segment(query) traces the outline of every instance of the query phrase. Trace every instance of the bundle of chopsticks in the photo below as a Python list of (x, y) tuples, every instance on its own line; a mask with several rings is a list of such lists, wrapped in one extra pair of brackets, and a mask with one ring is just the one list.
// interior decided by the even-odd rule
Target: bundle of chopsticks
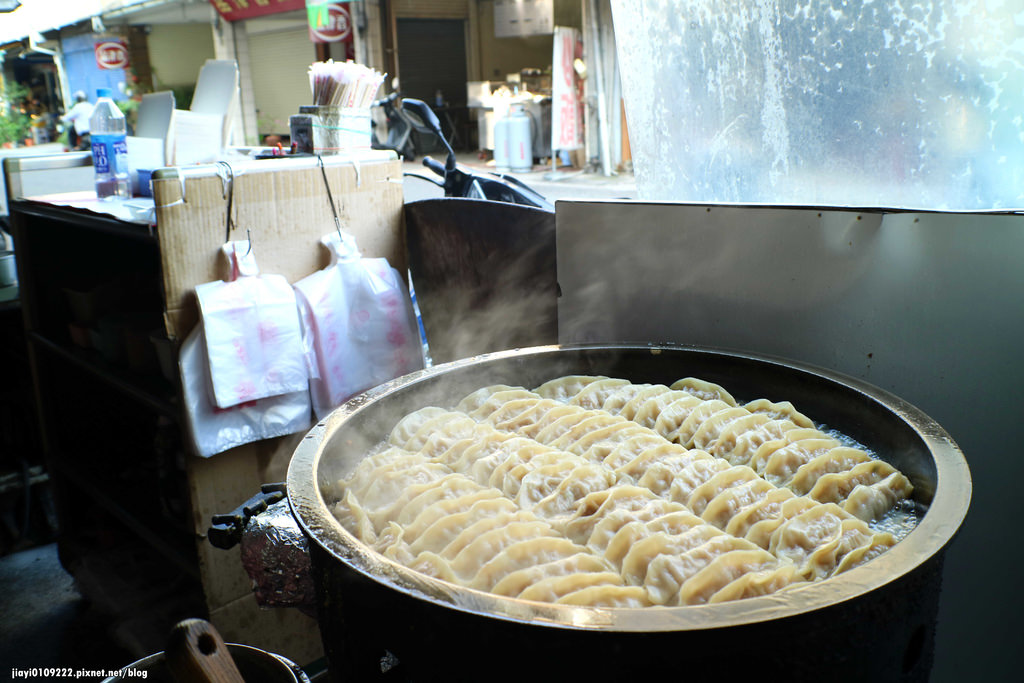
[(308, 70), (314, 105), (327, 106), (363, 108), (371, 105), (378, 89), (386, 76), (366, 66), (351, 61), (341, 62), (328, 61), (313, 63)]

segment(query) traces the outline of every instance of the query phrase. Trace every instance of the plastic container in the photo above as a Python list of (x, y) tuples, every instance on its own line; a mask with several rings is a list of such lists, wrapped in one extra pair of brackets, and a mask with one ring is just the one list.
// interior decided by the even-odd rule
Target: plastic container
[(126, 136), (126, 122), (123, 114), (112, 99), (110, 88), (98, 88), (97, 93), (98, 98), (90, 120), (90, 131), (97, 197), (101, 198), (130, 197), (130, 189)]

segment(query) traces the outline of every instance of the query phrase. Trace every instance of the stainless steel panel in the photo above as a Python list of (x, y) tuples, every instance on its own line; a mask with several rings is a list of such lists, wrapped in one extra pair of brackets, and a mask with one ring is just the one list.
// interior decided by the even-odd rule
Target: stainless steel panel
[(962, 680), (969, 673), (995, 679), (1010, 673), (1020, 635), (995, 625), (1017, 623), (1024, 601), (1013, 589), (1024, 556), (1014, 532), (1024, 464), (1016, 446), (1024, 412), (1024, 317), (1021, 303), (1024, 299), (1024, 215), (951, 213), (892, 213), (809, 208), (607, 202), (558, 202), (556, 209), (560, 343), (642, 341), (704, 345), (779, 356), (838, 370), (885, 389), (920, 407), (953, 435), (970, 463), (976, 491), (971, 514), (948, 557), (933, 680)]

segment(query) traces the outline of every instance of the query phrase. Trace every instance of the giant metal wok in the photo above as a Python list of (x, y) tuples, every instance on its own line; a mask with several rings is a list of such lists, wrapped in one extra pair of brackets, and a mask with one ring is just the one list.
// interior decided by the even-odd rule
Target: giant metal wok
[[(783, 360), (696, 348), (602, 345), (542, 347), (489, 354), (434, 367), (384, 384), (340, 407), (310, 432), (296, 450), (289, 467), (287, 489), (294, 515), (309, 538), (321, 633), (332, 677), (337, 681), (392, 680), (689, 680), (693, 677), (750, 675), (753, 680), (927, 680), (930, 671), (944, 551), (966, 515), (972, 489), (968, 469), (959, 448), (936, 422), (899, 398), (847, 376)], [(499, 383), (530, 388), (567, 374), (598, 374), (666, 385), (688, 375), (719, 383), (739, 399), (789, 400), (814, 421), (852, 437), (904, 472), (914, 484), (914, 501), (922, 515), (915, 529), (888, 552), (841, 575), (771, 595), (715, 605), (635, 609), (600, 609), (536, 603), (492, 595), (425, 576), (393, 562), (361, 543), (335, 520), (324, 492), (385, 438), (401, 416), (427, 405), (451, 406), (476, 388)]]

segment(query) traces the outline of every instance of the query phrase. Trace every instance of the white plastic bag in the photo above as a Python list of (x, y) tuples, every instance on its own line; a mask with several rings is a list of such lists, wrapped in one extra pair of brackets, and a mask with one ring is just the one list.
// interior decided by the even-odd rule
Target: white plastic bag
[(422, 348), (409, 294), (399, 273), (383, 258), (361, 258), (352, 235), (331, 232), (320, 240), (333, 256), (331, 265), (295, 283), (307, 347), (311, 355), (310, 391), (316, 416), (320, 419), (351, 396), (396, 377), (422, 368), (424, 364)]
[(260, 275), (248, 240), (225, 243), (223, 250), (232, 267), (232, 280), (206, 283), (196, 287), (203, 327), (214, 402), (218, 407), (227, 408), (251, 401), (308, 389), (308, 371), (294, 290), (282, 275)]
[(215, 406), (209, 397), (209, 367), (204, 341), (201, 321), (184, 341), (180, 350), (180, 371), (187, 413), (196, 450), (201, 457), (208, 457), (243, 444), (303, 431), (311, 426), (310, 398), (307, 390), (253, 401), (225, 409)]

